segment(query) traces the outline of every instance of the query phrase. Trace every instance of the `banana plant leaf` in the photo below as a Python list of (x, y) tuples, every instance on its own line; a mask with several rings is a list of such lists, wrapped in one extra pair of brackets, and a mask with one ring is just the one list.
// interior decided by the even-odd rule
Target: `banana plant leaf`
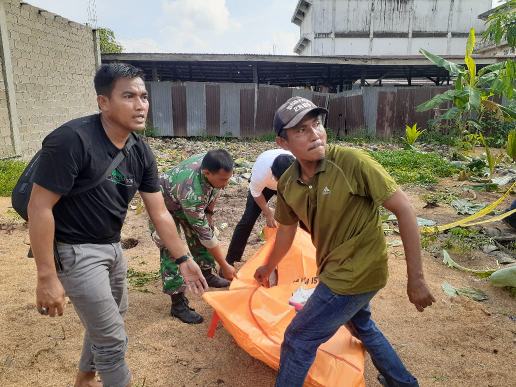
[(516, 287), (516, 265), (504, 268), (503, 268), (496, 271), (490, 275), (489, 279), (492, 285), (499, 287)]
[(497, 63), (491, 64), (484, 67), (479, 70), (477, 74), (478, 77), (482, 77), (484, 74), (491, 73), (493, 74), (506, 67), (506, 62), (499, 62)]
[(500, 105), (500, 110), (507, 116), (513, 119), (516, 119), (516, 111), (506, 106), (504, 106)]
[(469, 110), (477, 110), (480, 108), (481, 96), (481, 91), (477, 88), (474, 86), (466, 86), (465, 90), (469, 95), (468, 106), (469, 104)]
[(496, 271), (495, 269), (477, 270), (471, 269), (460, 265), (454, 261), (446, 250), (443, 250), (443, 263), (448, 266), (448, 267), (457, 269), (462, 271), (471, 273), (472, 274), (481, 278), (486, 278), (490, 276)]
[(470, 86), (474, 86), (476, 83), (476, 64), (474, 60), (471, 56), (473, 52), (475, 44), (475, 32), (473, 28), (471, 28), (469, 34), (466, 47), (466, 51), (464, 60), (468, 70), (469, 74), (469, 82), (468, 82)]
[(420, 53), (422, 54), (434, 64), (447, 70), (451, 76), (457, 76), (461, 73), (465, 72), (462, 66), (460, 66), (437, 55), (431, 53), (423, 49), (420, 49)]
[(420, 112), (429, 110), (434, 108), (446, 102), (451, 101), (457, 98), (463, 98), (468, 95), (468, 91), (464, 90), (459, 90), (451, 89), (453, 90), (448, 90), (441, 94), (435, 96), (431, 99), (421, 104), (416, 107), (416, 111)]

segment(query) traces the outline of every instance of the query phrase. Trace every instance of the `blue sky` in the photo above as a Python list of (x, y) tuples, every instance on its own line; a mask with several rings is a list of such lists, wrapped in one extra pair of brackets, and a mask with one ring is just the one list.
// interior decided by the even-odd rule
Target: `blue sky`
[[(275, 54), (293, 54), (293, 48), (299, 37), (299, 27), (290, 22), (298, 0), (262, 0), (258, 1), (226, 0), (95, 0), (96, 5), (97, 25), (112, 29), (117, 39), (124, 47), (124, 52), (246, 53)], [(25, 0), (26, 2), (80, 23), (88, 22), (88, 0)]]
[[(260, 0), (256, 1), (240, 0), (118, 0), (25, 0), (26, 2), (80, 23), (88, 23), (88, 2), (96, 3), (97, 26), (113, 29), (117, 40), (124, 46), (124, 52), (165, 52), (188, 53), (247, 53), (291, 55), (299, 36), (299, 27), (290, 22), (298, 0)], [(494, 5), (498, 4), (501, 0), (493, 0)]]

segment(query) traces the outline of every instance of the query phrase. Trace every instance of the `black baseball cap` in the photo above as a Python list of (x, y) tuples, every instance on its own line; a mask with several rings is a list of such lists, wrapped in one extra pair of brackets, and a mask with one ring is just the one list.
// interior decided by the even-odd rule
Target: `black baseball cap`
[(295, 126), (309, 113), (328, 114), (328, 110), (318, 106), (308, 99), (297, 96), (289, 99), (282, 105), (277, 110), (274, 116), (273, 125), (274, 130), (278, 135), (281, 130), (291, 128)]

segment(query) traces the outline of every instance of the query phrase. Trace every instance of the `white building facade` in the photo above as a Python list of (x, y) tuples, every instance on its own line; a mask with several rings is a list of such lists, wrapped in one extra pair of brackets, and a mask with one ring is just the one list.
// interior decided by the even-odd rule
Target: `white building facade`
[(420, 47), (439, 55), (463, 55), (470, 28), (474, 28), (477, 34), (485, 30), (484, 21), (478, 19), (478, 15), (491, 9), (491, 0), (299, 0), (291, 21), (300, 27), (300, 38), (294, 49), (297, 54), (308, 56), (334, 56), (338, 55), (381, 56), (395, 56), (418, 55)]

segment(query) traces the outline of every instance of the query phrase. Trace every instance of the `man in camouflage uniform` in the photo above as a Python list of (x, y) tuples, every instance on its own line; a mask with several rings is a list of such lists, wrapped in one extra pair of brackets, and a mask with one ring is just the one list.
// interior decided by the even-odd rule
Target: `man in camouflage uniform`
[[(200, 267), (205, 278), (210, 287), (220, 288), (229, 286), (229, 281), (224, 278), (232, 279), (236, 270), (226, 262), (218, 241), (212, 219), (215, 204), (223, 188), (228, 184), (233, 172), (233, 161), (229, 153), (224, 150), (220, 149), (190, 157), (160, 176), (160, 183), (166, 206), (175, 220), (178, 230), (182, 228), (191, 254)], [(153, 237), (160, 248), (160, 267), (163, 283), (163, 291), (171, 296), (172, 302), (171, 315), (187, 323), (201, 323), (204, 319), (189, 306), (188, 301), (184, 294), (185, 284), (177, 265), (170, 257), (168, 250), (163, 246), (159, 244), (159, 237), (153, 232)], [(215, 261), (218, 263), (225, 278), (220, 277), (214, 273)]]

